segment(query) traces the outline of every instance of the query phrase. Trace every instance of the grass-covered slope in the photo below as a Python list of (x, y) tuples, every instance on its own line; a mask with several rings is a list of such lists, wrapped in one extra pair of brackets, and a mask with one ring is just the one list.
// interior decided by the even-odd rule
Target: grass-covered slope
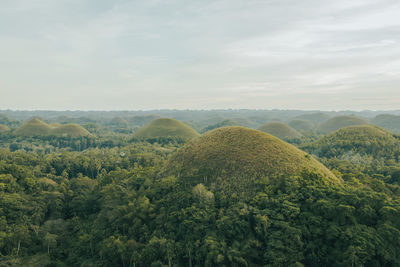
[(0, 133), (9, 131), (10, 129), (10, 128), (4, 125), (0, 124)]
[(327, 134), (348, 126), (362, 125), (367, 123), (364, 119), (353, 116), (338, 116), (329, 119), (318, 126), (317, 130), (321, 133)]
[(383, 114), (376, 116), (372, 121), (373, 124), (384, 128), (393, 132), (398, 133), (400, 132), (400, 116), (388, 114)]
[(77, 137), (82, 136), (87, 136), (91, 135), (90, 132), (81, 126), (77, 124), (66, 124), (55, 127), (50, 131), (50, 135), (65, 136)]
[(314, 129), (314, 125), (311, 121), (298, 119), (294, 119), (296, 120), (291, 120), (288, 125), (294, 129), (298, 131), (302, 131), (309, 132), (313, 130)]
[(152, 121), (148, 124), (139, 129), (134, 135), (134, 138), (153, 138), (168, 137), (172, 137), (184, 139), (190, 139), (195, 137), (200, 134), (184, 123), (174, 119), (166, 118), (159, 118), (161, 119), (156, 119)]
[(268, 133), (279, 138), (283, 140), (287, 140), (299, 138), (301, 137), (301, 134), (286, 124), (281, 122), (271, 122), (265, 124), (258, 129), (263, 132)]
[(44, 135), (48, 135), (52, 129), (52, 127), (46, 123), (42, 121), (37, 118), (32, 118), (32, 119), (22, 125), (16, 129), (15, 128), (14, 134), (22, 136), (27, 136)]
[(387, 160), (397, 158), (400, 153), (400, 140), (391, 133), (372, 125), (360, 125), (358, 126), (354, 126), (346, 127), (327, 135), (312, 143), (304, 147), (305, 150), (320, 157), (345, 159), (352, 161), (363, 161), (360, 157), (369, 156), (374, 159), (382, 158)]
[(339, 181), (328, 169), (308, 154), (289, 144), (273, 136), (260, 131), (242, 127), (234, 126), (219, 128), (206, 133), (190, 141), (171, 156), (164, 167), (165, 173), (173, 174), (183, 177), (224, 177), (229, 180), (239, 176), (249, 180), (253, 177), (273, 177), (283, 175), (293, 175), (303, 170), (314, 171), (320, 173), (330, 181)]

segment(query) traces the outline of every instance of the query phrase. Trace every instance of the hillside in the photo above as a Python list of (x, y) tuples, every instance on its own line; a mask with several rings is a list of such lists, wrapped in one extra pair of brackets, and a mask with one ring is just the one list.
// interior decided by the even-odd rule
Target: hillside
[(271, 122), (265, 124), (258, 129), (263, 132), (268, 133), (279, 138), (283, 140), (289, 140), (299, 138), (301, 137), (301, 134), (286, 124), (281, 122)]
[(372, 121), (373, 124), (384, 128), (388, 130), (393, 132), (398, 133), (400, 132), (400, 116), (388, 114), (383, 114), (375, 117)]
[(315, 126), (314, 125), (311, 121), (306, 120), (296, 119), (297, 120), (292, 120), (287, 124), (291, 127), (297, 131), (302, 131), (309, 132), (313, 130)]
[(0, 124), (0, 133), (9, 131), (10, 129), (10, 128), (2, 124)]
[(50, 135), (65, 136), (77, 137), (82, 136), (87, 136), (91, 135), (90, 132), (81, 126), (77, 124), (66, 124), (55, 127), (50, 131)]
[(42, 121), (37, 118), (32, 118), (32, 119), (22, 125), (16, 129), (15, 128), (14, 135), (27, 136), (44, 135), (48, 135), (52, 129), (52, 127), (46, 123)]
[[(321, 174), (329, 181), (338, 181), (338, 179), (324, 166), (308, 154), (285, 142), (271, 135), (259, 131), (237, 126), (219, 128), (206, 133), (190, 141), (170, 157), (164, 168), (165, 173), (172, 173), (182, 177), (223, 177), (228, 183), (234, 179), (242, 177), (244, 181), (235, 181), (234, 183), (241, 183), (245, 182), (249, 179), (254, 181), (254, 178), (271, 177), (282, 175), (292, 175), (300, 172), (303, 170), (315, 171)], [(214, 181), (213, 179), (207, 179), (208, 183)]]
[(371, 160), (377, 160), (381, 158), (386, 160), (399, 158), (400, 150), (400, 139), (391, 133), (372, 125), (362, 125), (358, 126), (352, 126), (343, 128), (335, 132), (325, 136), (314, 142), (304, 147), (305, 150), (320, 157), (332, 158), (335, 157), (340, 159), (349, 160), (355, 163), (365, 161), (362, 157), (369, 156)]
[(200, 134), (184, 123), (174, 119), (166, 118), (159, 118), (161, 119), (156, 119), (152, 121), (138, 130), (134, 135), (134, 138), (151, 138), (170, 137), (174, 137), (184, 139), (190, 139), (199, 135)]
[(363, 119), (358, 117), (352, 116), (338, 116), (329, 119), (318, 126), (317, 131), (321, 133), (327, 134), (348, 126), (360, 125), (367, 124), (367, 122)]

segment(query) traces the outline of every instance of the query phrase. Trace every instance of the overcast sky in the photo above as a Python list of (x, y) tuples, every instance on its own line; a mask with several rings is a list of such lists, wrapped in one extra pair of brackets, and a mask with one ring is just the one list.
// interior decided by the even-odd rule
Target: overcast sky
[(0, 0), (0, 109), (109, 110), (127, 110), (168, 108), (176, 109), (249, 108), (316, 109), (329, 110), (352, 109), (400, 109), (400, 0), (262, 0), (129, 0)]

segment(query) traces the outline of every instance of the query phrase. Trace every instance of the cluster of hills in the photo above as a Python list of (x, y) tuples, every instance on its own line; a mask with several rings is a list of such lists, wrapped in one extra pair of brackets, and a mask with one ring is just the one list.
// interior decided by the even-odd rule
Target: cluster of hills
[(42, 121), (37, 118), (33, 118), (19, 127), (13, 131), (14, 134), (20, 136), (40, 136), (44, 135), (67, 136), (75, 137), (84, 136), (88, 136), (91, 134), (86, 129), (81, 126), (77, 124), (57, 124), (59, 123), (52, 124), (48, 124)]

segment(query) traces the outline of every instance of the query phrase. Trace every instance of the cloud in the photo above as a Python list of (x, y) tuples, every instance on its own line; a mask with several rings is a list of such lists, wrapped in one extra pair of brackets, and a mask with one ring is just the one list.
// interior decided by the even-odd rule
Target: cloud
[(155, 0), (147, 1), (41, 0), (36, 1), (16, 0), (4, 2), (0, 11), (0, 73), (0, 108), (81, 109), (218, 108), (257, 108), (352, 109), (398, 109), (400, 77), (400, 18), (400, 4), (394, 0), (316, 1), (273, 0), (263, 1), (219, 0), (193, 1), (173, 0), (161, 1)]

